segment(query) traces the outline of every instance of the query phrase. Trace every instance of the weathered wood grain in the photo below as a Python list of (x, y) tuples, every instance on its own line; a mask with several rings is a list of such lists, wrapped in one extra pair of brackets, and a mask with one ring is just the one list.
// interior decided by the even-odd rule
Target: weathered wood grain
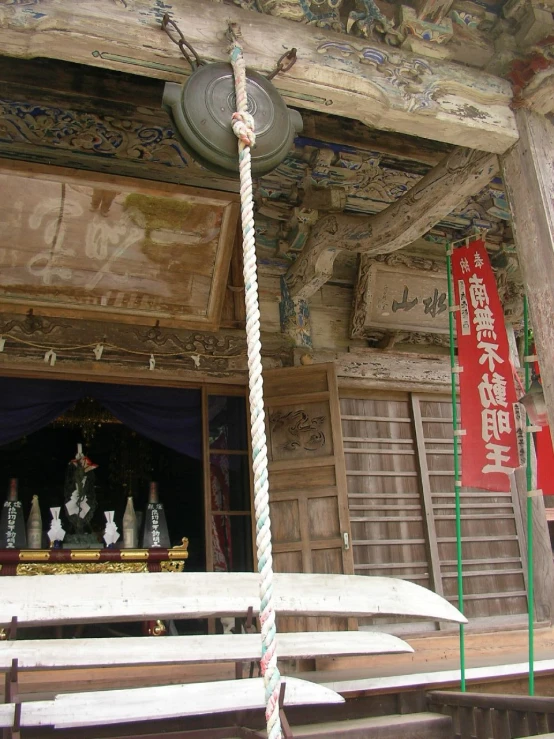
[[(265, 705), (263, 678), (253, 678), (240, 680), (142, 688), (110, 691), (109, 695), (104, 691), (57, 695), (53, 701), (39, 701), (25, 702), (21, 708), (21, 726), (55, 726), (56, 729), (170, 718), (229, 712), (230, 711), (263, 709)], [(286, 678), (285, 706), (343, 703), (344, 699), (334, 691), (316, 684), (294, 678)], [(14, 704), (0, 705), (0, 727), (8, 727), (13, 725)]]
[[(313, 367), (294, 367), (264, 373), (264, 387), (267, 419), (268, 459), (274, 566), (276, 571), (288, 572), (353, 574), (352, 549), (345, 546), (345, 536), (350, 537), (343, 452), (336, 378), (332, 364), (321, 364)], [(279, 628), (293, 631), (345, 629), (349, 624), (332, 619), (301, 619), (283, 619)]]
[(12, 195), (0, 204), (3, 242), (0, 251), (0, 302), (9, 306), (17, 305), (67, 316), (73, 315), (149, 325), (155, 320), (163, 320), (167, 326), (219, 329), (239, 211), (237, 195), (165, 185), (145, 185), (144, 181), (94, 175), (86, 176), (64, 168), (47, 168), (37, 165), (3, 162), (0, 166), (0, 186)]
[[(17, 658), (19, 669), (30, 669), (128, 666), (141, 664), (146, 665), (248, 661), (259, 661), (261, 653), (261, 634), (218, 634), (205, 636), (179, 636), (160, 639), (156, 637), (131, 637), (123, 639), (101, 638), (5, 641), (0, 643), (0, 670), (10, 670), (12, 659)], [(414, 651), (409, 645), (397, 637), (381, 633), (345, 631), (341, 632), (287, 633), (279, 634), (279, 658), (297, 659), (312, 658), (316, 656), (341, 656), (367, 654), (379, 654)]]
[[(526, 609), (526, 593), (520, 540), (515, 514), (514, 499), (511, 494), (495, 495), (488, 491), (470, 490), (463, 488), (461, 492), (461, 523), (465, 613), (470, 618), (493, 619), (509, 615), (524, 614)], [(431, 526), (438, 551), (438, 571), (442, 584), (442, 594), (452, 602), (457, 602), (456, 549), (453, 446), (454, 442), (452, 427), (452, 406), (450, 397), (413, 395), (417, 448), (424, 454), (425, 462), (420, 469), (424, 492), (425, 512)], [(466, 461), (462, 456), (461, 465)]]
[(365, 217), (333, 213), (322, 218), (314, 227), (301, 254), (289, 269), (285, 277), (291, 298), (306, 300), (332, 276), (334, 259), (342, 249), (369, 255), (389, 253), (413, 243), (469, 196), (473, 195), (485, 186), (497, 172), (498, 162), (495, 155), (457, 147), (398, 200), (375, 216)]
[[(432, 587), (431, 570), (429, 566), (418, 480), (415, 475), (417, 463), (408, 397), (400, 393), (386, 395), (379, 392), (365, 392), (361, 389), (356, 396), (353, 391), (346, 396), (341, 395), (341, 410), (348, 488), (348, 496), (356, 574), (368, 576), (384, 575), (402, 578), (426, 587)], [(387, 628), (398, 619), (390, 617), (377, 620), (379, 628)], [(373, 618), (360, 621), (361, 628), (371, 628), (376, 622)], [(411, 623), (412, 632), (422, 627)], [(403, 618), (403, 628), (409, 628)]]
[(27, 58), (46, 57), (105, 67), (168, 80), (183, 81), (189, 70), (176, 47), (160, 29), (163, 12), (169, 12), (186, 33), (187, 39), (205, 60), (228, 60), (225, 32), (230, 19), (242, 25), (246, 64), (262, 72), (272, 71), (283, 48), (297, 47), (299, 60), (290, 71), (277, 77), (275, 83), (290, 104), (360, 120), (374, 127), (497, 152), (504, 151), (518, 139), (510, 107), (511, 91), (508, 83), (493, 76), (439, 60), (428, 59), (380, 44), (349, 39), (340, 34), (259, 14), (250, 13), (229, 5), (183, 0), (159, 7), (144, 0), (127, 3), (68, 4), (62, 0), (42, 0), (39, 13), (30, 13), (19, 3), (0, 8), (0, 45), (5, 55)]
[[(551, 621), (554, 608), (554, 568), (550, 538), (543, 497), (534, 497), (532, 505), (533, 551), (533, 576), (535, 616), (536, 621)], [(521, 533), (521, 548), (525, 553), (527, 546), (527, 485), (525, 468), (515, 469), (514, 478), (514, 496), (520, 507), (520, 515), (522, 520)]]
[(427, 355), (418, 353), (386, 352), (368, 348), (349, 351), (316, 350), (294, 349), (294, 364), (329, 362), (334, 360), (340, 388), (346, 388), (396, 390), (406, 390), (418, 392), (447, 392), (451, 382), (450, 366), (448, 357)]
[(525, 88), (520, 95), (519, 100), (521, 107), (539, 114), (546, 114), (551, 113), (554, 109), (554, 69), (548, 67), (547, 69), (537, 72), (529, 84)]
[(554, 429), (554, 323), (554, 292), (552, 278), (554, 271), (554, 171), (552, 165), (552, 153), (554, 149), (554, 125), (545, 116), (519, 109), (516, 115), (521, 137), (520, 142), (502, 159), (502, 170), (506, 193), (512, 214), (512, 221), (520, 265), (531, 314), (531, 318), (541, 370), (541, 378), (546, 402), (550, 428)]
[[(60, 578), (54, 595), (50, 577), (3, 577), (1, 583), (0, 625), (9, 624), (14, 615), (22, 625), (145, 620), (152, 618), (192, 618), (214, 616), (244, 615), (251, 606), (256, 614), (259, 610), (259, 575), (255, 573), (155, 573), (123, 575), (117, 573), (90, 575), (68, 575)], [(296, 574), (276, 573), (275, 577), (274, 606), (278, 614), (295, 616), (300, 615), (362, 616), (376, 613), (405, 615), (464, 622), (464, 617), (441, 597), (414, 584), (391, 578), (373, 577), (369, 578), (350, 575)]]

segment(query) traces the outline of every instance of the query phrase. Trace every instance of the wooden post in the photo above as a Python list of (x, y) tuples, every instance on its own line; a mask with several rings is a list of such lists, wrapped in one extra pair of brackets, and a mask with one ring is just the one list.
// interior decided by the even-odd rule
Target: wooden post
[(501, 161), (502, 170), (507, 196), (511, 209), (514, 232), (525, 289), (527, 295), (541, 371), (541, 375), (551, 431), (554, 427), (554, 253), (554, 125), (545, 117), (539, 114), (520, 109), (515, 113), (521, 139)]
[[(533, 575), (535, 612), (534, 617), (536, 622), (552, 621), (554, 613), (554, 568), (549, 534), (543, 497), (536, 497), (533, 501)], [(526, 514), (527, 486), (525, 468), (521, 467), (515, 470), (514, 479), (515, 486), (514, 505), (519, 505), (521, 518), (525, 521)], [(523, 525), (520, 531), (518, 526), (518, 535), (522, 557), (522, 568), (526, 571), (527, 527)]]

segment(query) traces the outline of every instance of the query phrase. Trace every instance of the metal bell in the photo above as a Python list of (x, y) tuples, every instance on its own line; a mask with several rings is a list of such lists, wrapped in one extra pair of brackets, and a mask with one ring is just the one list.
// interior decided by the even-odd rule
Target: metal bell
[[(162, 105), (170, 114), (178, 139), (189, 154), (206, 168), (226, 177), (238, 177), (239, 167), (238, 162), (237, 139), (231, 127), (231, 118), (236, 109), (234, 79), (231, 64), (219, 62), (197, 67), (185, 84), (166, 83)], [(248, 111), (254, 118), (256, 143), (252, 150), (252, 173), (254, 177), (260, 177), (270, 172), (282, 162), (291, 148), (295, 135), (302, 131), (302, 118), (298, 112), (288, 108), (272, 83), (256, 71), (247, 70), (247, 89)]]

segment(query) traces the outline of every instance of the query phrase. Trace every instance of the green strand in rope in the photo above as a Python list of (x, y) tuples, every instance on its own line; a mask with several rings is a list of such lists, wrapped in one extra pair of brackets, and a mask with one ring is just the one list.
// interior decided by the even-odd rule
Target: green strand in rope
[[(452, 280), (451, 245), (447, 244), (446, 250), (448, 282), (449, 322), (450, 346), (451, 378), (452, 412), (452, 422), (454, 434), (454, 479), (456, 544), (457, 566), (458, 609), (464, 614), (463, 587), (462, 551), (461, 532), (461, 508), (460, 495), (461, 483), (457, 433), (458, 427), (456, 376), (455, 370), (456, 364), (454, 338), (454, 314), (452, 309), (454, 304)], [(461, 679), (460, 688), (463, 693), (466, 689), (465, 664), (465, 637), (464, 624), (460, 624), (459, 629), (460, 657), (460, 667)]]

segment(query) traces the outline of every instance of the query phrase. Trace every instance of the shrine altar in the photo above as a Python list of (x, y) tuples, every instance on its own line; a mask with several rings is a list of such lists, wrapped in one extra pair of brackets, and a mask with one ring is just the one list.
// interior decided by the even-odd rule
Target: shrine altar
[(169, 549), (165, 548), (135, 549), (102, 548), (96, 549), (73, 549), (55, 548), (35, 550), (23, 549), (0, 549), (0, 576), (19, 576), (111, 573), (172, 572), (182, 572), (188, 557), (188, 539), (183, 538), (182, 544)]

